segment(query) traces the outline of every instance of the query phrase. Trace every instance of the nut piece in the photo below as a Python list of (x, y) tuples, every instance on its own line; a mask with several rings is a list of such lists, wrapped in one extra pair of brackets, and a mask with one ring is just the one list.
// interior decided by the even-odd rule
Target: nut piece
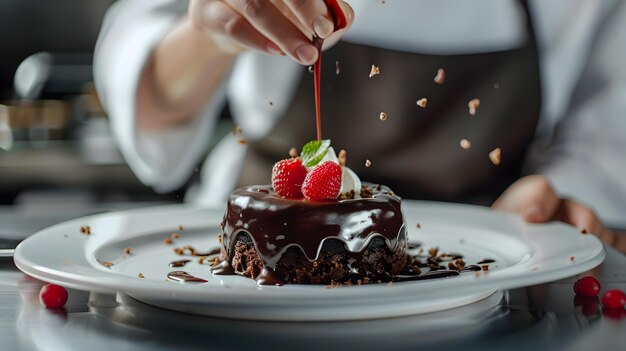
[(180, 234), (175, 232), (176, 233), (172, 233), (171, 236), (172, 239), (176, 239), (180, 238)]
[(369, 74), (369, 76), (370, 78), (376, 75), (379, 75), (380, 73), (380, 68), (378, 66), (372, 65), (371, 70)]
[(386, 120), (388, 116), (385, 112), (381, 112), (379, 116), (379, 117), (381, 121), (385, 121)]
[(80, 229), (80, 233), (84, 234), (89, 235), (91, 234), (91, 230), (90, 226), (81, 226)]
[(343, 167), (346, 165), (347, 157), (347, 152), (343, 149), (339, 151), (338, 158), (339, 165)]
[(466, 150), (470, 148), (471, 148), (471, 142), (469, 140), (465, 139), (461, 139), (459, 143), (460, 147)]
[(145, 278), (144, 274), (142, 273), (138, 273), (138, 278), (143, 278), (141, 279)]
[(365, 167), (368, 167), (368, 169), (371, 165), (372, 164), (370, 160), (368, 159), (366, 159), (365, 163)]
[(480, 105), (480, 100), (476, 98), (474, 98), (468, 102), (469, 114), (473, 116), (476, 114), (476, 110)]
[(184, 231), (184, 227), (181, 225), (178, 226), (179, 231)]
[(489, 157), (491, 161), (494, 165), (499, 165), (501, 162), (501, 150), (498, 146), (498, 148), (496, 148), (489, 153)]
[(129, 247), (127, 247), (123, 249), (123, 254), (126, 255), (130, 255), (132, 253), (132, 249)]
[(416, 105), (417, 103), (417, 106), (424, 108), (427, 106), (427, 102), (428, 102), (427, 98), (422, 98), (418, 100), (417, 99)]
[(173, 240), (169, 237), (168, 237), (163, 240), (164, 244), (169, 245), (173, 243)]
[(289, 152), (289, 156), (293, 158), (298, 157), (298, 151), (295, 147), (291, 147), (293, 148), (290, 148)]
[(439, 68), (437, 71), (437, 74), (434, 79), (434, 82), (441, 85), (442, 84), (444, 84), (446, 74), (444, 69), (443, 68)]

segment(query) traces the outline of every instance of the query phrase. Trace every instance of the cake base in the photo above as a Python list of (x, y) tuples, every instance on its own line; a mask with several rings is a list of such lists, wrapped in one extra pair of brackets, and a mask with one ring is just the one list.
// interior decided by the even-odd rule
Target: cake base
[[(389, 282), (412, 262), (412, 257), (406, 253), (406, 247), (399, 247), (393, 252), (389, 252), (384, 239), (377, 237), (372, 239), (364, 250), (358, 253), (352, 253), (346, 250), (340, 241), (331, 239), (324, 242), (318, 258), (313, 261), (308, 260), (301, 250), (297, 247), (290, 247), (283, 254), (274, 268), (274, 273), (286, 283), (303, 284), (362, 284), (374, 282)], [(238, 236), (233, 247), (231, 265), (235, 273), (254, 279), (260, 275), (264, 267), (262, 259), (249, 236), (243, 234)]]

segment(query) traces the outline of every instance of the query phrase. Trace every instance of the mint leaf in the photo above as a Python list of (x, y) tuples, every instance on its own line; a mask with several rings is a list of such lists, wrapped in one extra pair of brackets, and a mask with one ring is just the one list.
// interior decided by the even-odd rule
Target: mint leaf
[(330, 140), (316, 140), (309, 142), (303, 146), (300, 157), (301, 157), (302, 162), (305, 167), (311, 167), (316, 165), (322, 160), (330, 146)]

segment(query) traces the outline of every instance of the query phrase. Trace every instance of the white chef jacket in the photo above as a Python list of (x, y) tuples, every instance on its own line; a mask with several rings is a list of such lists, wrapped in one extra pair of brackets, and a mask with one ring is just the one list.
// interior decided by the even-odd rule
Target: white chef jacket
[[(289, 58), (249, 52), (240, 55), (222, 85), (190, 123), (161, 132), (142, 132), (135, 127), (136, 93), (139, 77), (153, 49), (186, 13), (187, 2), (178, 0), (122, 0), (112, 6), (105, 18), (95, 53), (94, 71), (96, 87), (112, 123), (113, 132), (128, 163), (140, 180), (162, 192), (176, 189), (190, 177), (196, 164), (206, 156), (201, 175), (201, 186), (187, 193), (186, 200), (209, 206), (221, 206), (236, 183), (247, 148), (230, 135), (222, 139), (207, 157), (206, 150), (225, 100), (228, 99), (233, 117), (249, 140), (258, 140), (269, 133), (288, 107), (304, 69)], [(542, 107), (538, 129), (525, 166), (525, 172), (546, 175), (560, 196), (574, 198), (594, 208), (604, 220), (613, 223), (626, 223), (626, 86), (626, 2), (615, 0), (528, 0), (538, 42), (542, 93)], [(355, 22), (341, 40), (354, 43), (401, 51), (431, 54), (468, 54), (511, 49), (522, 46), (526, 39), (525, 17), (518, 0), (388, 0), (384, 2), (369, 0), (348, 0), (355, 12)]]

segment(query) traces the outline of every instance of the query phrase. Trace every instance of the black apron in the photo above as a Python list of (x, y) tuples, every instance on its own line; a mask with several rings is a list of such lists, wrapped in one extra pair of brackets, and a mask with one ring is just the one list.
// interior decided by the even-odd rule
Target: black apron
[[(465, 55), (427, 55), (395, 51), (342, 42), (324, 53), (322, 73), (322, 134), (324, 139), (331, 139), (335, 151), (347, 150), (347, 164), (363, 180), (387, 185), (404, 198), (450, 201), (480, 204), (489, 204), (520, 175), (527, 148), (534, 135), (540, 110), (540, 85), (537, 46), (526, 2), (523, 1), (527, 16), (527, 42), (520, 48), (505, 51)], [(313, 75), (305, 71), (294, 98), (284, 117), (267, 137), (251, 144), (240, 177), (240, 185), (270, 183), (272, 164), (285, 157), (292, 146), (298, 148), (316, 137), (313, 86)], [(489, 152), (498, 147), (502, 150), (501, 164), (496, 166), (489, 159)], [(475, 116), (468, 114), (468, 103), (473, 97), (481, 100)], [(433, 81), (439, 67), (446, 71), (445, 84), (439, 85)], [(382, 74), (368, 78), (372, 63), (379, 66)], [(461, 138), (471, 141), (471, 148), (465, 150), (458, 145)], [(424, 97), (429, 100), (426, 108), (417, 107), (416, 101)], [(388, 115), (386, 122), (379, 119), (380, 111)], [(339, 62), (340, 74), (335, 73), (335, 62)], [(366, 158), (371, 160), (371, 167), (365, 167)]]

